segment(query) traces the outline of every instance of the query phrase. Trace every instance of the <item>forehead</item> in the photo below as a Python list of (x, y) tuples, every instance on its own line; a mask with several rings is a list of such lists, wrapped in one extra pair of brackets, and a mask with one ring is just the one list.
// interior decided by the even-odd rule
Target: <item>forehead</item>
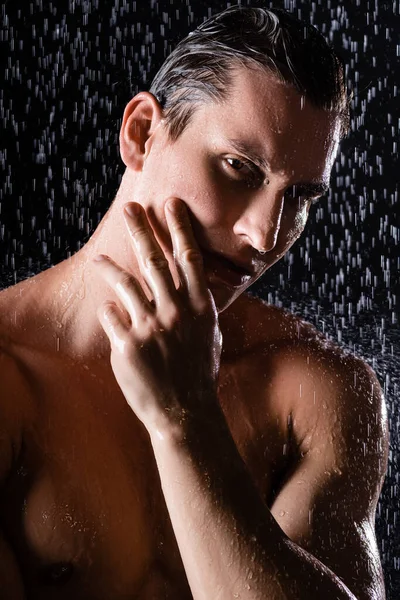
[(311, 178), (324, 178), (324, 170), (331, 168), (339, 140), (340, 128), (340, 121), (337, 115), (315, 107), (291, 85), (280, 81), (273, 75), (263, 70), (243, 67), (237, 70), (234, 77), (234, 85), (227, 99), (221, 104), (210, 103), (203, 107), (207, 114), (208, 131), (213, 132), (215, 138), (222, 137), (233, 139), (241, 138), (257, 152), (265, 156), (271, 172), (278, 172), (282, 170), (309, 171), (301, 175)]

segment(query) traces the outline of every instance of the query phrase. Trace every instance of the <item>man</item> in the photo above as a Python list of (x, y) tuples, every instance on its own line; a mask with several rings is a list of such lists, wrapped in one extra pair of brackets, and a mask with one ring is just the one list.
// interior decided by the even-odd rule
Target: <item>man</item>
[(304, 228), (312, 202), (324, 192), (347, 118), (347, 102), (341, 63), (316, 31), (282, 12), (234, 7), (206, 22), (178, 46), (159, 72), (149, 93), (138, 93), (125, 108), (120, 137), (121, 156), (127, 168), (114, 202), (87, 245), (68, 260), (1, 293), (1, 506), (0, 583), (3, 599), (19, 600), (23, 598), (148, 599), (383, 599), (384, 589), (374, 530), (374, 517), (387, 459), (387, 428), (383, 397), (374, 373), (359, 359), (343, 353), (310, 326), (291, 315), (242, 293), (291, 247)]

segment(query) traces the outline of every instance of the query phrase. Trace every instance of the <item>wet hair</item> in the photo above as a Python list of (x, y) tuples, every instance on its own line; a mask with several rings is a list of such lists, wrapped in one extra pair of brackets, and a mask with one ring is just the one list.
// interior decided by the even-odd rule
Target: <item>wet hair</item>
[(336, 113), (340, 119), (342, 136), (347, 133), (349, 125), (349, 98), (345, 81), (343, 62), (314, 26), (299, 20), (284, 10), (233, 6), (208, 19), (179, 43), (165, 61), (153, 80), (150, 90), (162, 106), (165, 125), (171, 141), (176, 141), (190, 122), (197, 108), (202, 104), (211, 102), (222, 103), (228, 99), (234, 84), (234, 74), (238, 67), (257, 68), (273, 74), (278, 80), (292, 85), (316, 107)]

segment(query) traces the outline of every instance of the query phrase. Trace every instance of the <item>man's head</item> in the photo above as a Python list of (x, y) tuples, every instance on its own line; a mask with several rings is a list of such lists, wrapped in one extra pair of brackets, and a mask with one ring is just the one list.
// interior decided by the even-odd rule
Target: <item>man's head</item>
[(171, 140), (175, 141), (189, 123), (199, 105), (209, 102), (224, 102), (232, 90), (234, 73), (240, 68), (260, 68), (265, 72), (273, 74), (281, 81), (293, 85), (300, 94), (305, 95), (315, 107), (334, 112), (340, 115), (343, 133), (347, 131), (349, 106), (342, 62), (315, 27), (298, 20), (286, 11), (234, 6), (208, 19), (179, 43), (163, 64), (153, 81), (150, 91), (158, 100), (163, 108), (165, 121)]
[[(121, 131), (121, 155), (127, 167), (119, 193), (124, 202), (136, 200), (146, 208), (156, 234), (172, 264), (171, 246), (163, 212), (165, 202), (171, 195), (183, 199), (189, 210), (195, 234), (204, 255), (206, 272), (218, 309), (223, 310), (268, 268), (283, 256), (303, 231), (312, 201), (326, 190), (339, 140), (348, 123), (348, 102), (341, 63), (315, 29), (300, 22), (283, 12), (235, 7), (210, 19), (181, 43), (165, 62), (148, 93), (139, 94), (126, 106)], [(237, 271), (230, 269), (227, 260), (236, 263)]]

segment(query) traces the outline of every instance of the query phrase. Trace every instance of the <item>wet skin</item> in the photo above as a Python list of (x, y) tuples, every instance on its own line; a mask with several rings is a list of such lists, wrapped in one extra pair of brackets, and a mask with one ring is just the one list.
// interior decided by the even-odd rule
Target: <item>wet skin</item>
[[(382, 577), (373, 529), (375, 508), (386, 464), (387, 432), (382, 394), (374, 374), (360, 360), (346, 355), (297, 318), (240, 294), (288, 249), (303, 230), (310, 204), (309, 195), (292, 196), (293, 186), (325, 186), (337, 145), (337, 119), (304, 104), (294, 90), (258, 73), (240, 73), (228, 106), (203, 106), (176, 145), (167, 141), (158, 104), (147, 94), (138, 95), (126, 108), (121, 133), (121, 155), (127, 168), (113, 207), (90, 241), (73, 259), (1, 293), (2, 391), (1, 469), (3, 485), (1, 512), (4, 535), (0, 575), (9, 598), (29, 597), (36, 598), (232, 598), (285, 598), (338, 597), (383, 598)], [(266, 158), (269, 171), (249, 181), (248, 159), (226, 142), (234, 138)], [(129, 217), (122, 209), (142, 205), (137, 216)], [(100, 253), (108, 258), (96, 264), (92, 259)], [(169, 213), (166, 203), (171, 197), (176, 199)], [(243, 105), (255, 108), (251, 114), (243, 113)], [(226, 258), (209, 258), (208, 250)], [(236, 267), (226, 268), (228, 258)]]

